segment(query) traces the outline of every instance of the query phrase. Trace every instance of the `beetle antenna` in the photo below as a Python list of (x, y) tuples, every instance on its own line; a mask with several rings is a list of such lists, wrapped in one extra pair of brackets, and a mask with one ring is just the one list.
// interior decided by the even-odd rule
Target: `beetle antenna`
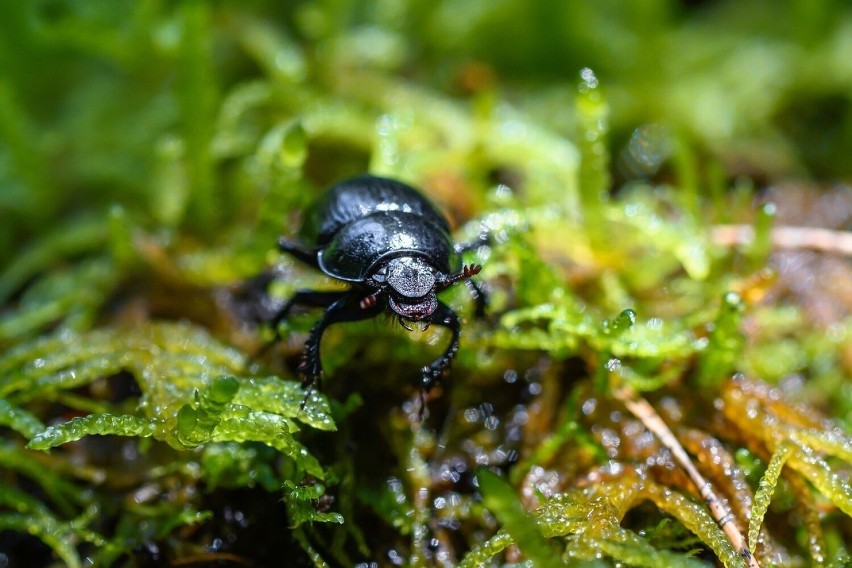
[(464, 265), (461, 271), (446, 278), (442, 284), (442, 288), (448, 287), (458, 282), (468, 279), (477, 274), (482, 270), (482, 266), (477, 264), (472, 264), (470, 265)]

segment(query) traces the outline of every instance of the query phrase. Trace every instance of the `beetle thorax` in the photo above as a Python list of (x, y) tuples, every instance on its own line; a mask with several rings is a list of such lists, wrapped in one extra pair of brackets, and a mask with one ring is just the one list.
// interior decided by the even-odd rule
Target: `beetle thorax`
[(425, 260), (417, 256), (402, 256), (391, 259), (372, 276), (373, 281), (387, 292), (388, 305), (393, 312), (406, 319), (417, 321), (427, 317), (434, 312), (438, 304), (436, 294), (437, 277), (434, 268)]

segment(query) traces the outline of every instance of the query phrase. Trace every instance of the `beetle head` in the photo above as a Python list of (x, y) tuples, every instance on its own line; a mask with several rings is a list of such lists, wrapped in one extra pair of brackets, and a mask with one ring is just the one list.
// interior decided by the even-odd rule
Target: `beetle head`
[(464, 266), (462, 271), (457, 274), (448, 275), (436, 269), (420, 256), (400, 256), (392, 259), (382, 265), (371, 275), (370, 280), (377, 291), (362, 302), (362, 308), (374, 304), (378, 295), (386, 295), (389, 308), (398, 315), (403, 326), (409, 329), (405, 321), (418, 321), (427, 319), (438, 307), (437, 293), (455, 283), (473, 276), (481, 270), (480, 266)]
[(417, 256), (402, 256), (391, 259), (376, 271), (371, 278), (379, 290), (387, 294), (388, 305), (392, 311), (405, 320), (418, 321), (428, 317), (434, 312), (438, 304), (436, 293), (439, 279), (434, 268), (425, 260)]

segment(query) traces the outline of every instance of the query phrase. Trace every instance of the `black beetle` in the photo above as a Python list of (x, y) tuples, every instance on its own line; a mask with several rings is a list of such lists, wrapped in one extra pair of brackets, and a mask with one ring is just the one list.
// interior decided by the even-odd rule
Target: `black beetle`
[(436, 297), (437, 293), (460, 281), (467, 283), (475, 300), (477, 317), (483, 316), (486, 298), (480, 287), (470, 279), (482, 269), (480, 265), (462, 265), (460, 254), (482, 244), (458, 245), (453, 243), (448, 222), (429, 200), (412, 187), (391, 179), (365, 175), (340, 182), (333, 186), (306, 212), (297, 243), (281, 237), (278, 244), (282, 251), (336, 279), (350, 283), (349, 289), (340, 291), (299, 290), (281, 308), (270, 321), (277, 334), (278, 324), (287, 317), (294, 306), (325, 307), (325, 313), (313, 327), (305, 344), (300, 369), (309, 388), (320, 381), (322, 372), (319, 350), (321, 337), (328, 326), (335, 323), (368, 319), (386, 311), (397, 317), (404, 328), (412, 330), (407, 322), (422, 322), (424, 331), (430, 324), (445, 326), (452, 332), (452, 340), (443, 355), (422, 369), (421, 392), (428, 392), (455, 356), (459, 344), (460, 324), (457, 314)]

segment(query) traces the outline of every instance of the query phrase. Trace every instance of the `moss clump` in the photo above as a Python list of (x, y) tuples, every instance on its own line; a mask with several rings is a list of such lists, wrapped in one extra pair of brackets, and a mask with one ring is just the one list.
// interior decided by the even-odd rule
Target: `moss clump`
[[(849, 177), (850, 111), (849, 9), (841, 2), (541, 2), (418, 2), (212, 3), (194, 0), (181, 3), (4, 3), (0, 8), (0, 421), (0, 563), (129, 565), (228, 561), (263, 566), (291, 557), (304, 564), (485, 565), (517, 562), (694, 566), (742, 564), (679, 464), (613, 392), (641, 392), (730, 509), (761, 565), (841, 565), (849, 557), (852, 310), (849, 269), (825, 238), (817, 251), (777, 251), (784, 224), (844, 229), (852, 216), (848, 187), (828, 188), (818, 180)], [(462, 289), (443, 296), (466, 319), (453, 370), (418, 423), (417, 368), (446, 339), (436, 327), (409, 335), (376, 320), (338, 327), (324, 338), (325, 390), (306, 394), (299, 383), (298, 358), (313, 317), (297, 313), (278, 330), (285, 339), (265, 353), (261, 348), (274, 332), (261, 325), (294, 290), (335, 285), (276, 253), (276, 238), (295, 235), (303, 208), (330, 182), (365, 171), (395, 177), (424, 189), (451, 218), (461, 241), (487, 231), (492, 243), (469, 253), (492, 297), (486, 319), (476, 320)]]

